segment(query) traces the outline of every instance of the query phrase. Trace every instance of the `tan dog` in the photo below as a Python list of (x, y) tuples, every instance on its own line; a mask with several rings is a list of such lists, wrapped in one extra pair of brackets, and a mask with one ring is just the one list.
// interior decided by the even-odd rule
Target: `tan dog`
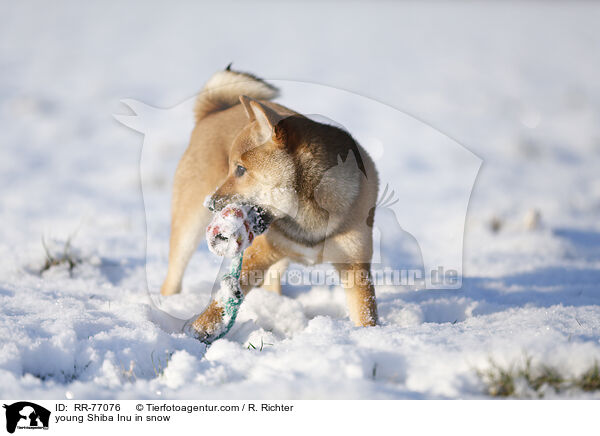
[[(278, 281), (266, 283), (265, 277), (280, 277), (290, 260), (304, 264), (332, 263), (340, 273), (342, 284), (346, 290), (350, 316), (355, 325), (370, 326), (377, 324), (375, 293), (370, 274), (373, 215), (377, 197), (378, 177), (372, 160), (347, 132), (335, 127), (313, 121), (270, 100), (277, 96), (277, 89), (252, 75), (228, 69), (218, 72), (207, 83), (196, 102), (196, 125), (192, 133), (190, 143), (179, 164), (175, 175), (172, 204), (172, 219), (168, 273), (161, 290), (163, 296), (179, 292), (185, 268), (198, 245), (211, 218), (211, 213), (204, 205), (205, 198), (212, 193), (211, 204), (217, 211), (233, 200), (259, 206), (269, 218), (271, 225), (265, 233), (257, 238), (244, 254), (241, 281), (243, 291), (247, 293), (254, 287), (262, 285), (280, 293), (281, 287)], [(223, 308), (213, 301), (192, 325), (200, 335), (209, 334), (221, 319)]]

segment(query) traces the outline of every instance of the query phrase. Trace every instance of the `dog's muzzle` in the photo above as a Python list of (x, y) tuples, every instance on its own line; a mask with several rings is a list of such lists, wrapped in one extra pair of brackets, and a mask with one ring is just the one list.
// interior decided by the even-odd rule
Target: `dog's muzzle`
[(263, 208), (259, 206), (246, 201), (240, 201), (235, 199), (225, 198), (222, 197), (217, 199), (213, 196), (208, 196), (203, 204), (212, 212), (215, 213), (220, 211), (229, 204), (236, 203), (246, 205), (251, 208), (248, 213), (250, 220), (256, 224), (256, 233), (259, 234), (263, 233), (272, 222), (274, 218), (272, 214)]

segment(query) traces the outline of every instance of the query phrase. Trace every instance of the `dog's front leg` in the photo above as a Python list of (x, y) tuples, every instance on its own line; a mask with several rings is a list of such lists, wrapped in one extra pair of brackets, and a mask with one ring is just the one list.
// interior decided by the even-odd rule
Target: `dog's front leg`
[(282, 278), (286, 271), (288, 267), (290, 262), (288, 258), (283, 258), (277, 262), (272, 265), (267, 271), (264, 281), (261, 286), (264, 289), (275, 293), (281, 296), (282, 292), (282, 287), (281, 282)]
[(284, 258), (284, 254), (270, 242), (266, 234), (257, 237), (251, 246), (245, 250), (240, 280), (241, 287), (246, 295), (252, 288), (262, 286), (264, 282), (270, 267)]
[(345, 289), (350, 318), (356, 326), (373, 326), (377, 324), (378, 319), (375, 292), (372, 280), (369, 263), (336, 263), (334, 265), (339, 272), (342, 285)]
[[(245, 296), (251, 289), (262, 285), (268, 269), (275, 263), (283, 258), (283, 254), (271, 244), (267, 240), (264, 234), (256, 238), (251, 246), (246, 249), (244, 254), (240, 279), (240, 286)], [(225, 314), (225, 308), (220, 300), (214, 299), (202, 313), (193, 321), (192, 326), (195, 335), (201, 340), (209, 342), (216, 334), (222, 326)]]

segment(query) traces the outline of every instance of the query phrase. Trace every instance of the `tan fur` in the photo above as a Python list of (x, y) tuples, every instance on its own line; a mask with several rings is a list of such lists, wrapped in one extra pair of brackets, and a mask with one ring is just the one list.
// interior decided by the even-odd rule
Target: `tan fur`
[(282, 277), (286, 270), (290, 262), (288, 258), (283, 258), (275, 263), (268, 269), (266, 274), (265, 279), (262, 284), (262, 288), (270, 291), (280, 295), (282, 294), (282, 290), (281, 281)]
[[(344, 131), (312, 121), (289, 109), (266, 100), (276, 96), (277, 90), (252, 76), (226, 70), (213, 77), (199, 96), (196, 108), (197, 122), (187, 150), (179, 163), (175, 177), (172, 205), (172, 219), (168, 274), (161, 290), (164, 296), (179, 292), (185, 267), (201, 239), (211, 215), (202, 203), (210, 193), (217, 209), (234, 200), (245, 201), (260, 206), (274, 218), (268, 230), (256, 239), (244, 254), (241, 282), (244, 293), (264, 284), (260, 278), (266, 276), (269, 269), (280, 276), (290, 260), (306, 264), (333, 263), (340, 273), (347, 295), (350, 317), (356, 325), (376, 325), (377, 315), (374, 288), (370, 278), (370, 262), (372, 254), (372, 224), (368, 221), (376, 202), (378, 182), (374, 164), (364, 150)], [(221, 319), (219, 309), (212, 303), (193, 325), (201, 335), (207, 332)], [(270, 281), (266, 286), (280, 293), (280, 284)], [(235, 175), (238, 164), (247, 169), (242, 177)], [(263, 272), (257, 280), (252, 274), (257, 271)]]
[(218, 305), (214, 300), (209, 305), (204, 311), (193, 323), (194, 329), (198, 332), (202, 332), (204, 336), (209, 336), (215, 332), (215, 328), (221, 320), (223, 315), (223, 308)]

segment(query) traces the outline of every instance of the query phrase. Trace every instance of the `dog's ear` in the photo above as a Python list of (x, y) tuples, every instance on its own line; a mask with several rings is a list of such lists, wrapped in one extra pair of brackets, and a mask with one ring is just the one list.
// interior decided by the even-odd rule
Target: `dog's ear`
[(285, 146), (285, 136), (283, 123), (284, 117), (272, 109), (262, 104), (257, 101), (253, 100), (249, 104), (253, 111), (255, 119), (259, 128), (260, 135), (265, 141), (270, 138), (277, 144), (281, 146)]
[(241, 103), (244, 108), (249, 120), (250, 121), (254, 121), (255, 119), (254, 111), (250, 105), (250, 102), (254, 100), (242, 94), (239, 98)]
[(288, 131), (289, 127), (284, 116), (281, 115), (269, 107), (249, 97), (242, 95), (240, 101), (245, 110), (248, 117), (249, 121), (257, 121), (260, 136), (262, 141), (266, 141), (270, 138), (274, 142), (281, 147), (285, 147), (289, 143), (290, 136)]

